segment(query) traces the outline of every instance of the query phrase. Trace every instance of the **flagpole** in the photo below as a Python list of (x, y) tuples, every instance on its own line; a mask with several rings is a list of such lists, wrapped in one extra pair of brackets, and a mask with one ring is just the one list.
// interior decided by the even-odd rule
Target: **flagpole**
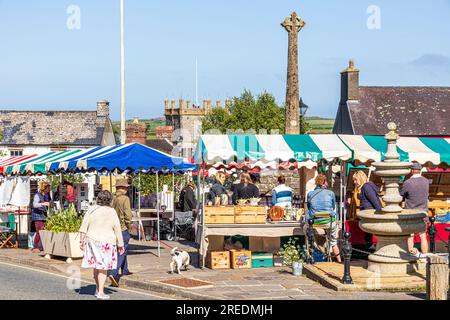
[(197, 57), (195, 63), (196, 63), (195, 68), (196, 85), (196, 106), (199, 107), (198, 94), (198, 64)]
[(121, 40), (121, 136), (121, 143), (124, 144), (126, 143), (126, 135), (125, 124), (126, 120), (125, 115), (125, 64), (124, 35), (124, 0), (120, 0), (120, 18)]

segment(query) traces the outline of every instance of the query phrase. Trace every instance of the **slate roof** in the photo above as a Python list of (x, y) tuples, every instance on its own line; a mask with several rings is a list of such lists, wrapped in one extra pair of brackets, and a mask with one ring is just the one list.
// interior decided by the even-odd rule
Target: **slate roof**
[(13, 146), (18, 145), (23, 146), (32, 145), (36, 145), (49, 146), (47, 145), (94, 146), (101, 145), (104, 133), (106, 127), (111, 125), (109, 118), (95, 111), (8, 111), (2, 110), (0, 113), (0, 128), (3, 133), (3, 138), (1, 144)]
[(172, 143), (167, 139), (149, 139), (145, 141), (147, 146), (160, 151), (164, 152), (170, 155), (173, 149), (174, 148)]
[(400, 135), (409, 136), (450, 136), (450, 87), (387, 87), (359, 86), (359, 101), (349, 101), (340, 105), (334, 130), (335, 133), (344, 133), (360, 135), (384, 135), (387, 131), (387, 124), (392, 121), (397, 124)]

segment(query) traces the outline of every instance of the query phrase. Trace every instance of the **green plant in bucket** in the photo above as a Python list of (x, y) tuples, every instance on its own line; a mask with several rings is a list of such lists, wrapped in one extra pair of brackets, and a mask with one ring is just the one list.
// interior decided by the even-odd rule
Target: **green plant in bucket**
[(293, 262), (302, 262), (305, 260), (305, 256), (304, 251), (294, 238), (290, 238), (286, 244), (281, 248), (279, 252), (280, 256), (282, 256), (283, 260), (283, 266), (287, 266), (292, 267)]
[(69, 233), (78, 232), (81, 226), (82, 221), (82, 217), (79, 216), (73, 204), (66, 209), (55, 213), (50, 213), (46, 221), (46, 225), (45, 229), (54, 233), (65, 232)]

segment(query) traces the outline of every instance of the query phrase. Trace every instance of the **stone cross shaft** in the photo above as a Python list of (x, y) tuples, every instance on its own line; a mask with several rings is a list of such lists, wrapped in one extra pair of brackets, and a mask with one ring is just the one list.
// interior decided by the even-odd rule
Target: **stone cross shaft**
[(299, 116), (300, 118), (299, 101), (300, 97), (299, 92), (298, 67), (298, 32), (304, 27), (305, 23), (297, 14), (295, 11), (281, 23), (281, 24), (289, 34), (288, 57), (287, 76), (286, 101), (285, 118), (285, 134), (300, 134), (300, 129)]

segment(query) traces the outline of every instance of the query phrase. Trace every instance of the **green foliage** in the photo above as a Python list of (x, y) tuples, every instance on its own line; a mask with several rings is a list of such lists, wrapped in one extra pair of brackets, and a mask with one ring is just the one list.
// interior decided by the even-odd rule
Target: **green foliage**
[(280, 254), (283, 258), (283, 265), (286, 266), (292, 266), (293, 262), (302, 262), (306, 259), (305, 258), (304, 252), (298, 243), (298, 240), (294, 239), (295, 238), (290, 238), (288, 242), (280, 249)]
[(280, 134), (284, 132), (284, 109), (278, 106), (273, 95), (267, 92), (264, 92), (256, 97), (248, 90), (245, 90), (240, 97), (233, 97), (231, 104), (230, 109), (228, 114), (223, 108), (216, 108), (202, 120), (202, 128), (203, 132), (210, 130), (218, 130), (222, 133), (227, 133), (227, 130), (241, 130), (246, 131), (255, 130), (257, 134), (261, 130), (267, 130), (268, 134), (272, 130), (278, 130)]
[[(140, 180), (141, 196), (146, 196), (156, 192), (156, 175), (152, 174), (153, 175), (146, 175), (142, 174)], [(172, 187), (172, 175), (159, 175), (158, 179), (159, 191), (162, 191), (163, 185), (168, 185), (170, 191)], [(184, 176), (175, 175), (174, 180), (176, 186), (182, 184), (185, 180)], [(136, 176), (133, 180), (133, 187), (140, 189), (139, 188), (139, 178)]]
[(78, 232), (81, 226), (82, 221), (82, 217), (79, 217), (74, 205), (72, 203), (67, 210), (61, 210), (55, 213), (50, 213), (46, 221), (46, 227), (45, 225), (46, 230), (51, 231), (56, 233), (63, 232), (71, 233), (74, 232)]
[(0, 144), (3, 140), (3, 130), (4, 129), (0, 128)]

